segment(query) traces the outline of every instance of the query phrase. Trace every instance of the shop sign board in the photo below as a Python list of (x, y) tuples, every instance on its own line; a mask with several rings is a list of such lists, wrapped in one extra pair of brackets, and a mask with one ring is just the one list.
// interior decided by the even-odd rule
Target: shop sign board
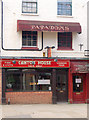
[(89, 62), (83, 62), (79, 61), (81, 62), (71, 62), (71, 72), (74, 73), (89, 73)]
[(64, 31), (69, 32), (69, 27), (68, 26), (64, 26), (54, 25), (30, 25), (30, 29), (32, 30), (41, 31)]
[(76, 78), (76, 83), (81, 83), (81, 78)]
[(2, 60), (1, 61), (1, 67), (6, 68), (17, 68), (15, 67), (19, 68), (17, 67), (21, 68), (26, 67), (33, 68), (37, 68), (35, 67), (40, 68), (42, 67), (43, 68), (49, 67), (54, 68), (58, 68), (56, 67), (61, 68), (69, 68), (70, 66), (70, 61), (68, 60), (62, 60), (58, 59), (56, 62), (55, 59), (4, 59)]
[(43, 79), (42, 80), (38, 80), (38, 85), (41, 84), (50, 84), (50, 79), (45, 79), (47, 80)]

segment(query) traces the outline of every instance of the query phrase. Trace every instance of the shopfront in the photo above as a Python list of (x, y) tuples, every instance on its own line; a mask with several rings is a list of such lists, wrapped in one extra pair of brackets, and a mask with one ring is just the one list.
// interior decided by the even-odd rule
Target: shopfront
[(89, 82), (89, 61), (73, 60), (53, 59), (47, 58), (45, 59), (3, 59), (2, 62), (3, 79), (2, 80), (2, 101), (3, 103), (7, 103), (9, 102), (12, 104), (33, 104), (37, 103), (41, 104), (50, 104), (60, 102), (79, 103), (89, 103), (89, 86), (88, 88)]
[(56, 59), (58, 60), (52, 59), (26, 59), (12, 60), (14, 59), (8, 60), (2, 60), (3, 72), (3, 103), (8, 103), (8, 102), (16, 104), (14, 103), (51, 103), (64, 102), (68, 102), (68, 70), (70, 66), (70, 64), (69, 60), (64, 60)]
[(70, 75), (72, 77), (70, 77), (72, 85), (71, 87), (71, 91), (72, 95), (71, 96), (71, 101), (72, 99), (71, 103), (88, 103), (89, 101), (89, 94), (88, 96), (89, 90), (89, 86), (88, 88), (89, 82), (89, 61), (85, 61), (81, 60), (80, 61), (78, 60), (74, 60), (76, 61), (71, 61), (71, 65), (70, 72), (71, 70)]

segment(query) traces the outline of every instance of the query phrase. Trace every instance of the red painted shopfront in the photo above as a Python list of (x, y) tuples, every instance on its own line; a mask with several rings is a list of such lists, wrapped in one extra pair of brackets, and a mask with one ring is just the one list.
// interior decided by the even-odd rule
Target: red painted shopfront
[(2, 99), (3, 103), (8, 103), (9, 100), (11, 104), (20, 103), (55, 103), (60, 102), (79, 103), (84, 103), (89, 102), (89, 87), (88, 89), (89, 81), (89, 63), (88, 61), (68, 60), (63, 59), (59, 59), (53, 58), (55, 59), (45, 58), (46, 59), (40, 58), (42, 59), (3, 59), (1, 63), (3, 74), (2, 87), (3, 85), (2, 91), (3, 91), (2, 95)]
[(69, 97), (70, 103), (89, 103), (89, 86), (88, 88), (89, 82), (89, 62), (87, 61), (79, 60), (81, 61), (77, 60), (72, 60), (71, 63), (70, 73), (69, 77), (70, 75), (69, 80), (69, 85), (70, 83), (69, 87), (70, 85), (69, 90)]

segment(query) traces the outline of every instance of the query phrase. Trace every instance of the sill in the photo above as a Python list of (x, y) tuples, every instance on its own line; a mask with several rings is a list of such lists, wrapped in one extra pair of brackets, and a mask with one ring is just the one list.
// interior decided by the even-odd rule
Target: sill
[(69, 48), (59, 48), (56, 50), (71, 50), (71, 51), (75, 49)]
[(38, 90), (34, 91), (28, 90), (20, 90), (16, 91), (4, 91), (8, 93), (10, 92), (14, 92), (12, 93), (17, 92), (39, 92), (37, 93), (42, 92), (53, 92), (50, 90)]
[(24, 49), (33, 50), (40, 50), (36, 47), (23, 47), (20, 49)]
[(66, 18), (73, 18), (73, 16), (63, 15), (57, 15), (57, 17)]
[(21, 13), (21, 15), (26, 16), (39, 16), (39, 14), (35, 14), (29, 13)]

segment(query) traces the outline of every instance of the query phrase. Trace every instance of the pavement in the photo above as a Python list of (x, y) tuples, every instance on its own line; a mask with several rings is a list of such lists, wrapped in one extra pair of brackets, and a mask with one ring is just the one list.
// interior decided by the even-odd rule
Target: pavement
[(33, 104), (19, 105), (21, 104), (17, 105), (18, 104), (10, 105), (1, 105), (0, 108), (0, 114), (1, 114), (0, 116), (3, 118), (87, 118), (87, 104), (72, 104), (64, 103), (60, 103), (58, 104)]

